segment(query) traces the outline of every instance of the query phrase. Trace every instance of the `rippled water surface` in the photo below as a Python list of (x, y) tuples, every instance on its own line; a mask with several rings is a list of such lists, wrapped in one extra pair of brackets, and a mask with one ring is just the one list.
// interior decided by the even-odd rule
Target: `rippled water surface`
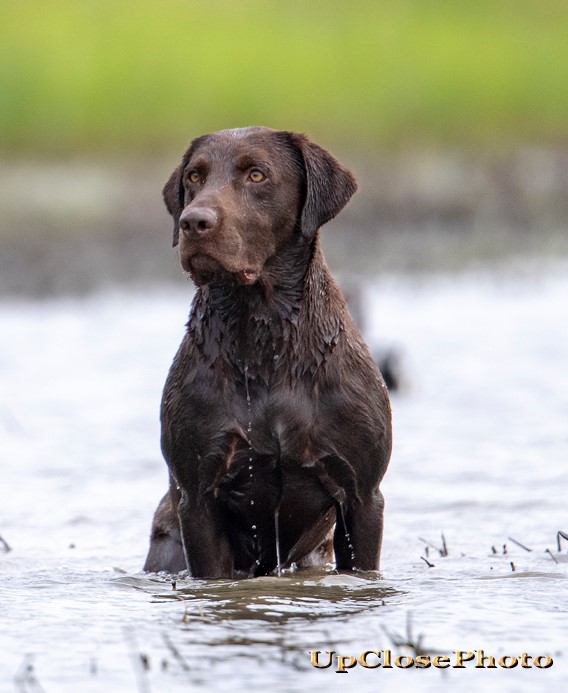
[[(361, 691), (392, 690), (561, 691), (568, 684), (568, 541), (557, 547), (557, 530), (568, 532), (568, 268), (556, 266), (546, 271), (500, 269), (491, 273), (422, 278), (388, 277), (367, 289), (367, 334), (371, 345), (397, 345), (403, 356), (406, 387), (393, 397), (395, 450), (384, 485), (387, 507), (381, 576), (312, 572), (242, 581), (209, 581), (141, 574), (152, 513), (166, 486), (166, 468), (159, 451), (158, 404), (165, 375), (182, 334), (191, 294), (186, 285), (136, 293), (108, 293), (89, 298), (0, 304), (0, 435), (1, 439), (0, 534), (13, 550), (0, 552), (0, 690), (64, 692), (225, 690), (326, 691), (352, 686)], [(555, 662), (550, 668), (476, 669), (472, 662), (464, 669), (352, 668), (347, 674), (311, 667), (309, 651), (348, 656), (387, 648), (396, 656), (426, 653), (453, 657), (454, 650), (481, 651), (492, 656), (548, 655)], [(449, 555), (440, 556), (443, 532)]]

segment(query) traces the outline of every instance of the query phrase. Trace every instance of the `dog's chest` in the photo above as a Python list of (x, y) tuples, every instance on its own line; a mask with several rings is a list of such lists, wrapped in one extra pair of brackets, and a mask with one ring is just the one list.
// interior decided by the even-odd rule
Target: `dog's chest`
[(233, 512), (259, 526), (272, 523), (276, 507), (286, 507), (291, 496), (304, 505), (307, 516), (314, 519), (328, 506), (331, 494), (324, 490), (321, 477), (323, 468), (317, 461), (326, 455), (325, 442), (318, 434), (318, 400), (304, 388), (290, 388), (282, 386), (271, 389), (250, 382), (244, 396), (232, 401), (231, 410), (227, 412), (227, 418), (235, 416), (239, 434), (227, 434), (233, 441), (227, 453), (219, 458), (214, 486), (218, 497)]
[(209, 455), (221, 440), (233, 439), (238, 442), (230, 444), (231, 449), (251, 450), (257, 455), (270, 457), (274, 459), (289, 459), (306, 462), (317, 452), (314, 448), (321, 427), (320, 394), (311, 387), (308, 379), (292, 387), (282, 382), (272, 383), (246, 376), (241, 382), (224, 380), (211, 387), (211, 382), (196, 383), (189, 392), (183, 407), (188, 413), (186, 421), (193, 432), (192, 438), (198, 440), (204, 456)]

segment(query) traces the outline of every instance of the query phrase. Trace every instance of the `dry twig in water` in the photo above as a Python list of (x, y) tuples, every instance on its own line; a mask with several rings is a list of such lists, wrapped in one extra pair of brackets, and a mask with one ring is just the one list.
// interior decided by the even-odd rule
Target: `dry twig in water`
[(422, 644), (424, 636), (423, 634), (419, 634), (415, 640), (412, 630), (411, 614), (408, 611), (407, 616), (406, 638), (390, 631), (385, 627), (383, 625), (383, 630), (394, 646), (399, 647), (404, 647), (408, 648), (413, 652), (414, 656), (429, 654), (423, 647)]
[(449, 554), (444, 534), (442, 532), (441, 536), (442, 542), (442, 548), (435, 545), (425, 539), (419, 536), (418, 539), (424, 543), (428, 547), (430, 547), (438, 552), (441, 557), (445, 557)]
[(530, 552), (533, 550), (532, 549), (527, 547), (515, 539), (509, 536), (508, 539), (508, 540), (512, 542), (521, 548), (528, 552)]
[(172, 642), (167, 633), (163, 632), (162, 635), (163, 640), (166, 646), (169, 650), (175, 659), (177, 660), (184, 671), (191, 671), (189, 666), (179, 651)]
[(546, 554), (547, 552), (555, 563), (558, 563), (558, 561), (552, 552), (547, 548), (545, 551)]
[(147, 672), (149, 668), (149, 660), (147, 656), (139, 651), (134, 631), (128, 628), (123, 628), (124, 637), (128, 647), (130, 657), (135, 674), (139, 693), (151, 693), (149, 682), (147, 676)]

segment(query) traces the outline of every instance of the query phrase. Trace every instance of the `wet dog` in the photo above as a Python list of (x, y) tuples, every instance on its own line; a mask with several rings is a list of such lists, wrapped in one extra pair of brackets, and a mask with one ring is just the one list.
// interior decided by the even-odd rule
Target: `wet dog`
[(383, 497), (378, 487), (389, 463), (391, 447), (391, 411), (385, 383), (347, 309), (344, 298), (329, 271), (320, 249), (319, 228), (338, 214), (356, 190), (355, 178), (330, 153), (300, 134), (255, 127), (207, 134), (194, 140), (162, 191), (166, 206), (174, 221), (174, 246), (179, 245), (180, 262), (197, 286), (186, 334), (165, 383), (161, 410), (162, 450), (170, 471), (170, 487), (155, 513), (145, 570), (176, 572), (188, 569), (192, 576), (211, 578), (264, 575), (290, 567), (322, 565), (335, 559), (337, 570), (378, 570), (383, 529)]

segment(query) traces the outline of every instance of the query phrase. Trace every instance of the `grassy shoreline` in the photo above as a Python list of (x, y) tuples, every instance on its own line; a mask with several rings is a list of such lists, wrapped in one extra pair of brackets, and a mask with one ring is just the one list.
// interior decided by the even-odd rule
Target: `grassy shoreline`
[(407, 144), (505, 147), (521, 141), (565, 142), (568, 131), (568, 51), (568, 4), (562, 0), (488, 0), (441, 2), (430, 0), (359, 0), (355, 3), (263, 0), (212, 0), (206, 4), (195, 0), (48, 0), (11, 3), (0, 25), (0, 152), (5, 156), (63, 157), (83, 153), (155, 155), (194, 134), (239, 125), (258, 124), (310, 132), (314, 138), (361, 152), (374, 152)]

